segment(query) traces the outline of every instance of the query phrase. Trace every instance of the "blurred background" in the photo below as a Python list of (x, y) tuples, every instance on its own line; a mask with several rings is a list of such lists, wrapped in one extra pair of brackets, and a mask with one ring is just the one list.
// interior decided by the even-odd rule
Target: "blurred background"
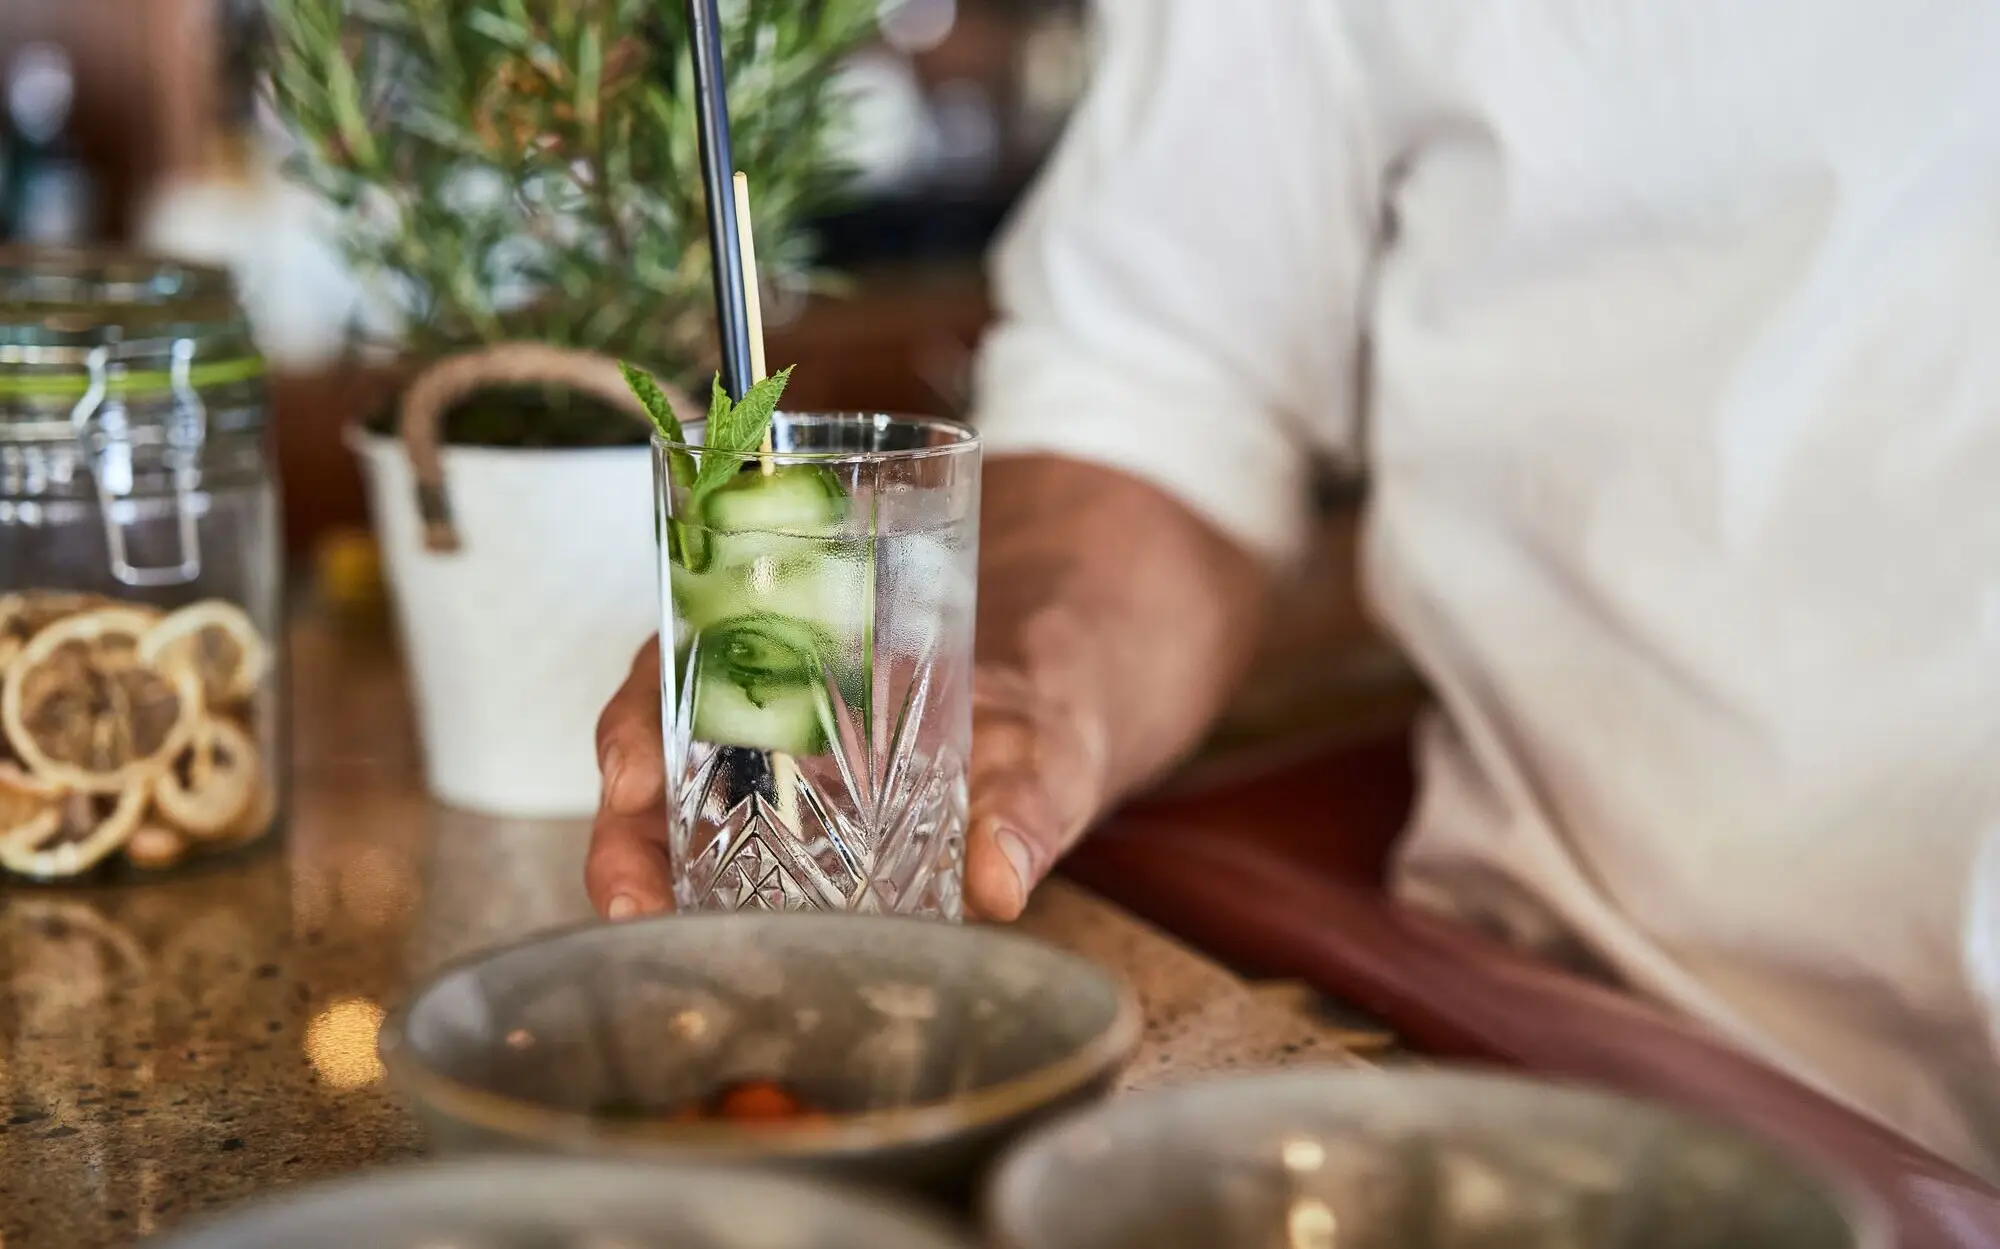
[[(342, 430), (383, 413), (410, 374), (407, 361), (349, 352), (349, 329), (367, 319), (366, 299), (329, 235), (329, 205), (279, 172), (295, 140), (275, 118), (263, 75), (275, 8), (267, 0), (0, 0), (0, 241), (129, 245), (230, 266), (271, 369), (270, 408), (288, 549), (324, 591), (330, 569), (373, 567), (363, 476)], [(982, 255), (1052, 147), (1087, 85), (1092, 55), (1088, 0), (875, 0), (873, 29), (839, 69), (856, 101), (839, 153), (857, 174), (848, 196), (807, 223), (826, 267), (845, 275), (839, 293), (766, 297), (771, 358), (799, 365), (788, 404), (961, 415), (968, 410), (971, 354), (990, 315)], [(1407, 720), (1417, 687), (1364, 620), (1354, 575), (1359, 483), (1327, 477), (1322, 542), (1279, 614), (1266, 655), (1220, 738), (1258, 741), (1300, 721), (1351, 731)]]
[[(129, 243), (256, 271), (245, 299), (276, 373), (272, 416), (279, 432), (289, 543), (307, 552), (330, 530), (366, 523), (359, 476), (339, 436), (341, 425), (393, 391), (394, 379), (336, 358), (355, 296), (333, 250), (317, 237), (295, 191), (258, 173), (287, 142), (261, 103), (256, 66), (266, 18), (257, 0), (5, 0), (0, 3), (0, 242)], [(988, 315), (980, 274), (981, 253), (1053, 142), (1084, 85), (1088, 60), (1083, 0), (881, 0), (874, 43), (850, 58), (845, 71), (861, 99), (844, 153), (860, 173), (853, 195), (812, 223), (826, 263), (852, 280), (843, 297), (777, 307), (773, 357), (800, 363), (797, 397), (801, 405), (958, 412), (966, 403), (967, 355)]]

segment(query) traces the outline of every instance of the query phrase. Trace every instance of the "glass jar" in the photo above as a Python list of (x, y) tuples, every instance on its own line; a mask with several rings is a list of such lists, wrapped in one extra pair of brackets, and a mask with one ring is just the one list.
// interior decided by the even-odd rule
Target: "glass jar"
[(66, 882), (155, 872), (251, 846), (273, 832), (282, 811), (281, 537), (277, 496), (267, 457), (263, 367), (223, 273), (135, 256), (0, 249), (0, 885), (19, 880)]

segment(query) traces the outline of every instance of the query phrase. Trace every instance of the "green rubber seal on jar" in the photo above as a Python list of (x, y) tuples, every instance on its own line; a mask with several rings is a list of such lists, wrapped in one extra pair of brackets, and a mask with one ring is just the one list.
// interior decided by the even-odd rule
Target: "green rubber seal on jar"
[[(0, 375), (0, 398), (80, 399), (91, 390), (91, 380), (87, 375), (15, 373)], [(198, 391), (259, 379), (267, 373), (264, 359), (255, 356), (191, 365), (186, 384)], [(124, 397), (162, 397), (174, 392), (174, 376), (166, 370), (147, 370), (126, 373), (106, 380), (108, 394)]]

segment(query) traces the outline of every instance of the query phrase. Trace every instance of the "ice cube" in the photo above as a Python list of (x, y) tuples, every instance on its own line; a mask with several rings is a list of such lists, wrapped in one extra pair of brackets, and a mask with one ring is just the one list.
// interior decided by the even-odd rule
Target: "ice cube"
[(972, 603), (973, 577), (959, 551), (941, 536), (934, 534), (906, 534), (882, 539), (878, 546), (878, 621), (890, 645), (905, 653), (923, 653), (936, 648), (941, 638), (957, 632)]

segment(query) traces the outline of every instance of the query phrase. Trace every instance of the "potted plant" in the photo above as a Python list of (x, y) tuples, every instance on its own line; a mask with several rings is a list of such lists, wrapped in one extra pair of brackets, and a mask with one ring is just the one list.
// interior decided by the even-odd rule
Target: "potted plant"
[[(271, 96), (298, 141), (293, 172), (333, 207), (344, 252), (402, 322), (396, 347), (415, 368), (397, 406), (350, 433), (365, 475), (409, 664), (433, 794), (455, 805), (522, 816), (585, 815), (596, 803), (593, 720), (658, 616), (646, 422), (620, 381), (613, 359), (641, 361), (672, 386), (705, 394), (714, 359), (711, 281), (683, 0), (276, 0), (272, 14)], [(816, 282), (805, 220), (843, 185), (835, 142), (847, 115), (836, 67), (873, 29), (874, 0), (740, 0), (724, 7), (736, 160), (755, 186), (759, 271), (781, 294)]]

